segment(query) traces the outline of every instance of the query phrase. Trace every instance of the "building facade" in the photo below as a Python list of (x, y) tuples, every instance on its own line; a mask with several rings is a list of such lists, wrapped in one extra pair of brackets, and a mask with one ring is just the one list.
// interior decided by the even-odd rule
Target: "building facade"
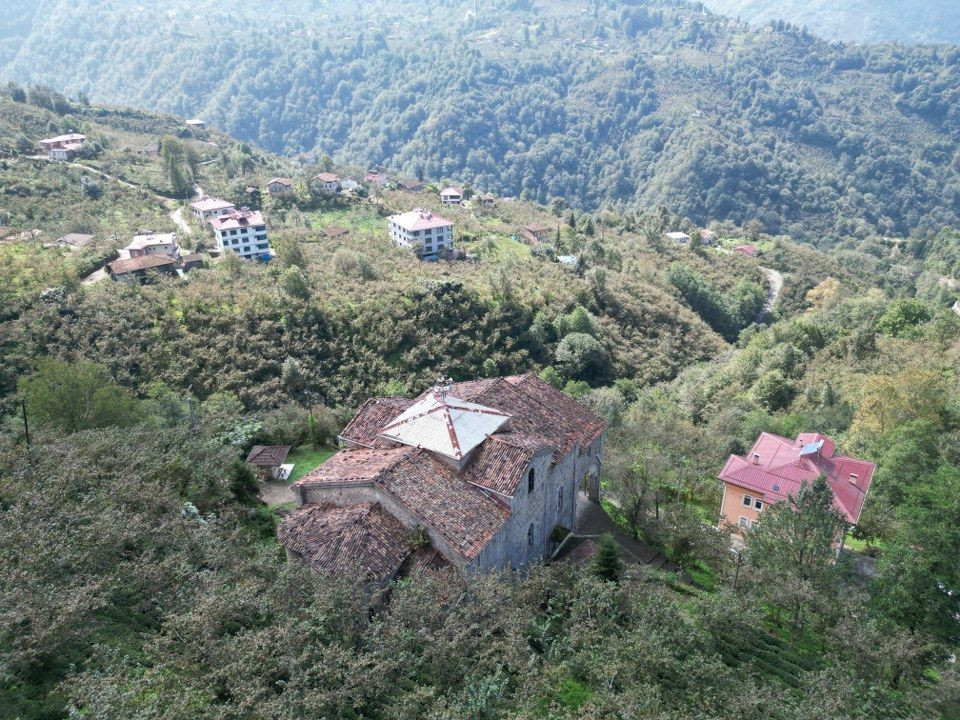
[(442, 190), (440, 195), (441, 197), (441, 202), (445, 205), (458, 205), (462, 203), (463, 199), (463, 191), (460, 187), (451, 186)]
[(267, 230), (263, 216), (259, 211), (252, 211), (247, 208), (242, 208), (210, 219), (210, 223), (215, 237), (216, 249), (219, 253), (231, 252), (245, 259), (269, 260), (271, 254)]
[(453, 222), (436, 214), (418, 208), (409, 212), (388, 217), (390, 237), (398, 246), (415, 249), (423, 259), (434, 260), (453, 245)]
[[(469, 572), (518, 568), (550, 559), (564, 533), (574, 527), (578, 494), (598, 502), (605, 422), (580, 404), (531, 374), (436, 386), (415, 399), (378, 397), (367, 402), (339, 436), (343, 449), (292, 486), (301, 506), (282, 523), (278, 533), (291, 558), (299, 558), (319, 570), (335, 570), (343, 561), (339, 544), (311, 535), (310, 528), (325, 527), (347, 510), (385, 527), (379, 511), (409, 531), (422, 531), (439, 560)], [(417, 549), (395, 540), (385, 549), (381, 538), (350, 550), (354, 560), (383, 580), (391, 578)], [(374, 558), (395, 557), (398, 562), (376, 570)]]

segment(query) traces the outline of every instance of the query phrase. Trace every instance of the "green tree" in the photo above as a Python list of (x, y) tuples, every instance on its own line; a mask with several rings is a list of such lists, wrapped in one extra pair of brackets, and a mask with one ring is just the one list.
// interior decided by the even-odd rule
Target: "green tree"
[(139, 418), (139, 403), (128, 390), (113, 382), (106, 367), (83, 361), (73, 364), (58, 360), (48, 359), (38, 362), (36, 372), (19, 384), (19, 392), (26, 403), (28, 416), (31, 421), (69, 433), (115, 425), (124, 426), (132, 424)]
[(556, 356), (557, 364), (568, 378), (588, 380), (595, 380), (603, 378), (607, 374), (609, 360), (606, 352), (601, 344), (589, 334), (574, 332), (563, 338), (557, 347)]
[(596, 553), (593, 559), (591, 570), (595, 576), (601, 579), (614, 582), (618, 581), (622, 571), (622, 565), (619, 546), (614, 538), (610, 533), (606, 533), (601, 538), (598, 544)]
[(845, 518), (835, 506), (833, 494), (826, 479), (822, 475), (812, 483), (804, 483), (796, 495), (766, 507), (754, 528), (748, 531), (746, 554), (753, 581), (760, 595), (776, 605), (789, 609), (792, 623), (799, 628), (803, 623), (805, 609), (819, 605), (825, 593), (834, 590), (836, 578), (834, 543), (839, 541), (846, 525)]

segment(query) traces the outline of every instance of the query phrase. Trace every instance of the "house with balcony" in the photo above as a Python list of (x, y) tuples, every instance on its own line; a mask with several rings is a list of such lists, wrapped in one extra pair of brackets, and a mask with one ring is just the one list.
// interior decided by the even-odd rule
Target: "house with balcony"
[(464, 191), (461, 188), (456, 186), (448, 186), (441, 191), (440, 195), (442, 204), (447, 205), (458, 205), (462, 204)]
[(419, 208), (408, 212), (390, 216), (388, 220), (391, 239), (399, 246), (413, 249), (423, 259), (434, 260), (453, 244), (453, 222), (431, 212)]
[(802, 433), (794, 440), (763, 432), (745, 457), (731, 455), (717, 478), (724, 484), (720, 513), (722, 523), (734, 529), (736, 545), (742, 543), (743, 537), (762, 517), (766, 507), (796, 495), (804, 483), (811, 483), (821, 475), (825, 477), (833, 493), (836, 505), (851, 526), (857, 524), (875, 469), (874, 464), (837, 453), (835, 442), (817, 433)]
[(335, 194), (339, 192), (341, 188), (341, 180), (335, 173), (323, 172), (315, 176), (315, 179), (319, 185), (321, 192), (325, 194)]
[(216, 251), (222, 253), (231, 252), (247, 260), (256, 259), (266, 261), (270, 259), (271, 253), (266, 225), (262, 213), (245, 207), (210, 219), (210, 224), (214, 234)]
[(390, 397), (369, 399), (340, 434), (341, 451), (292, 485), (298, 506), (278, 527), (278, 537), (291, 560), (300, 561), (323, 573), (362, 573), (374, 582), (386, 582), (417, 566), (452, 566), (469, 573), (523, 567), (549, 559), (576, 520), (577, 503), (598, 502), (605, 422), (581, 404), (531, 374), (456, 383), (442, 382), (414, 398)]
[(268, 193), (272, 195), (285, 195), (293, 192), (293, 181), (287, 178), (275, 177), (270, 180), (267, 184)]
[(167, 256), (175, 259), (179, 258), (179, 248), (175, 233), (164, 233), (151, 230), (139, 230), (134, 236), (131, 242), (119, 251), (120, 259), (126, 259), (153, 256)]

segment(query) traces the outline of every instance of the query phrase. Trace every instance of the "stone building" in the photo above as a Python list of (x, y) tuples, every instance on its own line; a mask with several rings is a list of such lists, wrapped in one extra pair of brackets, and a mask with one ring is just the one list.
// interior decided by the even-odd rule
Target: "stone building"
[[(292, 485), (300, 506), (279, 526), (278, 535), (290, 558), (298, 558), (318, 570), (336, 572), (358, 565), (379, 582), (392, 579), (412, 563), (450, 564), (468, 572), (521, 567), (549, 559), (562, 536), (574, 526), (578, 494), (598, 502), (605, 422), (574, 400), (531, 374), (434, 386), (417, 398), (375, 398), (367, 401), (339, 436), (344, 449)], [(349, 539), (342, 533), (349, 526)]]

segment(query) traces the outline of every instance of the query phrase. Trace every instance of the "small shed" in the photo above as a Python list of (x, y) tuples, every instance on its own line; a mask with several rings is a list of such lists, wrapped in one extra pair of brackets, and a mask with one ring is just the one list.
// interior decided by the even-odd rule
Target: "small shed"
[(291, 449), (290, 446), (270, 446), (256, 445), (251, 450), (246, 459), (246, 463), (253, 466), (263, 473), (271, 477), (276, 477), (277, 472), (286, 459)]

